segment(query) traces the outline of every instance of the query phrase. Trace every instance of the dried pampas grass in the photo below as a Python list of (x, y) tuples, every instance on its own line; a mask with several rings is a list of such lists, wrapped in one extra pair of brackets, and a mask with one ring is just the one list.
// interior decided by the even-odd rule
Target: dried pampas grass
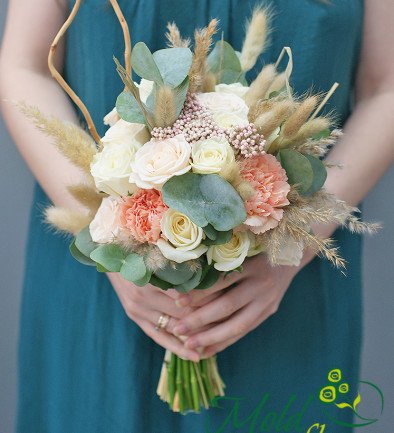
[(295, 136), (303, 125), (307, 122), (308, 118), (310, 117), (317, 105), (319, 101), (319, 97), (314, 95), (306, 98), (301, 102), (295, 111), (282, 127), (281, 135), (286, 139), (289, 139)]
[(90, 165), (94, 156), (97, 152), (96, 144), (92, 139), (89, 134), (80, 127), (70, 122), (65, 122), (53, 117), (47, 117), (36, 107), (27, 105), (21, 102), (18, 106), (22, 113), (32, 120), (37, 128), (47, 135), (53, 137), (56, 148), (76, 166), (80, 168), (90, 175)]
[(241, 52), (240, 61), (243, 72), (246, 72), (253, 68), (258, 58), (264, 50), (266, 46), (269, 29), (270, 14), (268, 9), (259, 7), (254, 10), (251, 18), (249, 22), (247, 22), (246, 29), (246, 35)]
[(207, 56), (212, 44), (212, 38), (215, 33), (216, 35), (217, 29), (218, 21), (214, 18), (208, 25), (207, 27), (200, 30), (196, 30), (194, 35), (195, 41), (193, 60), (189, 74), (190, 83), (189, 90), (191, 93), (200, 91), (204, 84), (205, 78), (208, 71), (207, 62), (206, 63)]
[(259, 133), (265, 137), (269, 137), (279, 126), (289, 118), (296, 109), (296, 105), (292, 100), (284, 100), (279, 102), (272, 106), (272, 110), (261, 114), (256, 118), (254, 123)]
[(89, 225), (93, 218), (92, 214), (84, 213), (61, 207), (52, 206), (45, 209), (45, 221), (59, 231), (68, 234), (76, 235), (78, 233), (88, 225)]

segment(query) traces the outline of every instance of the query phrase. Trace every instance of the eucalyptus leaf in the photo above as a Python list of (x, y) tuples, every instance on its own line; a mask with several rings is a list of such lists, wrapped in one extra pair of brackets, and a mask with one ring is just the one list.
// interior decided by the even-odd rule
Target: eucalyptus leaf
[(311, 164), (307, 157), (299, 152), (292, 149), (283, 149), (278, 152), (278, 158), (282, 166), (285, 170), (290, 184), (298, 184), (300, 193), (304, 195), (312, 186), (314, 174)]
[(70, 252), (74, 259), (75, 259), (82, 264), (92, 266), (96, 266), (95, 262), (90, 259), (89, 256), (86, 256), (76, 247), (75, 242), (75, 238), (74, 238), (71, 243), (69, 247)]
[(156, 51), (153, 55), (154, 60), (160, 72), (162, 78), (165, 84), (173, 88), (179, 86), (187, 76), (191, 66), (193, 54), (189, 48), (178, 47), (180, 48), (169, 48)]
[(131, 54), (131, 62), (135, 73), (142, 78), (161, 84), (163, 84), (163, 79), (161, 75), (158, 67), (151, 52), (145, 43), (139, 41), (134, 47)]
[(153, 274), (151, 277), (149, 282), (153, 285), (162, 289), (163, 290), (167, 290), (174, 287), (174, 285), (163, 280)]
[(210, 266), (207, 271), (205, 276), (203, 276), (202, 280), (199, 285), (194, 289), (199, 290), (204, 290), (209, 288), (215, 284), (218, 280), (221, 273), (212, 266)]
[(192, 290), (198, 286), (201, 280), (202, 274), (202, 268), (198, 268), (198, 269), (190, 279), (184, 283), (179, 285), (177, 285), (174, 287), (178, 292), (183, 293), (187, 293)]
[(97, 248), (90, 254), (90, 258), (105, 268), (110, 272), (119, 272), (124, 264), (127, 253), (119, 246), (114, 244), (105, 244), (107, 245), (102, 245)]
[(180, 264), (176, 264), (176, 267), (174, 268), (168, 264), (165, 268), (157, 270), (154, 274), (155, 275), (162, 280), (167, 282), (173, 285), (179, 285), (184, 283), (190, 279), (194, 274), (194, 273), (186, 263), (182, 263)]
[(207, 61), (210, 71), (216, 74), (220, 83), (230, 84), (236, 82), (242, 78), (242, 69), (239, 57), (230, 44), (225, 41), (218, 41), (214, 48), (208, 56)]
[(218, 231), (226, 231), (230, 230), (244, 222), (247, 217), (243, 201), (231, 184), (218, 175), (214, 174), (201, 175), (194, 173), (187, 173), (180, 176), (174, 176), (165, 183), (162, 190), (163, 200), (168, 206), (181, 212), (188, 216), (192, 221), (200, 227), (204, 227), (210, 224)]
[(147, 274), (147, 270), (144, 262), (143, 257), (135, 253), (130, 253), (124, 260), (121, 267), (120, 272), (123, 278), (131, 282), (135, 282), (144, 278)]
[(124, 120), (128, 122), (145, 124), (146, 120), (144, 115), (134, 96), (128, 91), (123, 91), (118, 97), (116, 101), (116, 109), (120, 117)]
[(214, 229), (212, 225), (209, 224), (204, 227), (203, 226), (203, 230), (205, 234), (209, 239), (214, 240), (216, 239), (218, 235), (218, 231)]
[(184, 105), (187, 94), (189, 87), (189, 77), (187, 76), (182, 82), (181, 84), (174, 89), (175, 93), (176, 113), (177, 117), (178, 117)]
[(140, 286), (144, 286), (150, 282), (152, 275), (153, 274), (149, 271), (147, 271), (144, 277), (138, 280), (135, 280), (134, 283), (135, 285)]
[(208, 246), (211, 245), (222, 245), (230, 241), (233, 233), (231, 229), (227, 231), (217, 231), (217, 235), (215, 239), (209, 239), (209, 238), (204, 240), (203, 243)]
[(107, 269), (98, 263), (96, 263), (96, 268), (98, 272), (103, 273), (109, 272), (108, 269)]
[(323, 186), (326, 180), (327, 176), (327, 170), (325, 166), (321, 160), (312, 156), (312, 155), (305, 154), (304, 156), (306, 157), (311, 165), (313, 172), (313, 180), (311, 185), (309, 189), (305, 193), (305, 195), (311, 195), (316, 192), (320, 190)]
[(90, 234), (89, 226), (87, 226), (76, 235), (75, 240), (75, 245), (78, 250), (84, 255), (87, 257), (90, 257), (91, 252), (97, 248), (98, 244), (94, 242), (93, 241)]

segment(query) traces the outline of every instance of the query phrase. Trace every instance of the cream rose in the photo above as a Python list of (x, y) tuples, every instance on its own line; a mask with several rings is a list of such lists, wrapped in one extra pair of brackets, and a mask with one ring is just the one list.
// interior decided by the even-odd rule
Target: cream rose
[(141, 79), (140, 83), (135, 83), (136, 85), (139, 89), (140, 98), (143, 103), (146, 103), (147, 100), (154, 87), (154, 82), (146, 79)]
[(265, 250), (265, 245), (262, 244), (257, 242), (257, 238), (256, 237), (253, 233), (248, 231), (247, 233), (248, 233), (250, 240), (250, 244), (249, 249), (247, 255), (247, 257), (252, 257), (261, 253)]
[(182, 134), (177, 136), (163, 140), (151, 140), (138, 150), (132, 163), (132, 173), (130, 177), (130, 182), (135, 183), (138, 187), (146, 189), (156, 188), (160, 190), (164, 183), (173, 176), (182, 175), (191, 169), (190, 161), (191, 147)]
[(130, 123), (120, 119), (115, 125), (109, 128), (102, 140), (104, 147), (102, 151), (96, 154), (91, 165), (91, 173), (94, 178), (96, 186), (99, 190), (111, 195), (125, 196), (135, 191), (135, 186), (129, 182), (130, 175), (132, 171), (131, 164), (137, 151), (149, 137), (149, 133), (143, 125)]
[(161, 228), (164, 239), (162, 238), (157, 241), (157, 245), (165, 257), (170, 260), (173, 260), (179, 263), (198, 258), (207, 251), (208, 247), (201, 244), (204, 234), (203, 230), (195, 224), (184, 214), (172, 209), (168, 209), (161, 220)]
[(297, 242), (292, 238), (289, 237), (285, 245), (282, 245), (282, 247), (277, 255), (276, 260), (277, 264), (280, 265), (295, 266), (299, 266), (300, 263), (303, 256), (304, 248), (304, 244), (301, 242)]
[(238, 126), (246, 126), (248, 123), (248, 107), (243, 99), (235, 95), (236, 94), (217, 92), (209, 92), (207, 93), (201, 93), (197, 95), (198, 102), (210, 110), (213, 115), (214, 121), (220, 126), (226, 128)]
[(120, 117), (117, 111), (116, 107), (114, 107), (111, 112), (108, 113), (103, 119), (103, 121), (105, 125), (109, 125), (111, 127), (115, 125), (120, 119)]
[(244, 87), (241, 83), (237, 83), (227, 84), (222, 83), (215, 86), (215, 92), (220, 93), (226, 93), (233, 94), (243, 99), (250, 88), (245, 86)]
[(211, 137), (211, 138), (199, 141), (193, 144), (192, 151), (192, 170), (196, 173), (207, 174), (220, 173), (222, 169), (235, 161), (234, 151), (226, 139), (221, 137)]
[(105, 197), (103, 200), (94, 218), (89, 226), (90, 233), (93, 241), (95, 242), (104, 244), (112, 242), (119, 234), (120, 230), (120, 209), (118, 200), (112, 197)]
[(210, 246), (207, 252), (207, 258), (208, 264), (214, 263), (215, 268), (220, 271), (230, 271), (235, 269), (242, 265), (248, 253), (250, 245), (250, 239), (247, 232), (234, 232), (232, 238), (228, 243), (221, 245), (214, 245)]

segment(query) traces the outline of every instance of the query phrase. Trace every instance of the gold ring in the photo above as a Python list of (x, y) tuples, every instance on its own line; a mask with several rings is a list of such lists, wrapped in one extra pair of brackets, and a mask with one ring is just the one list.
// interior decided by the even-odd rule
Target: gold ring
[(155, 330), (158, 331), (162, 329), (165, 329), (168, 324), (170, 320), (170, 316), (169, 316), (165, 314), (161, 314), (159, 318), (155, 327)]

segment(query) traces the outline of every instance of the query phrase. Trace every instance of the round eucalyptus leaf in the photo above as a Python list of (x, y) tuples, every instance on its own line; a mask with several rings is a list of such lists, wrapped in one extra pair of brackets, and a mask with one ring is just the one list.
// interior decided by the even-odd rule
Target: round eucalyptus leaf
[(123, 249), (119, 246), (114, 244), (105, 244), (107, 245), (102, 245), (97, 248), (90, 254), (90, 258), (105, 268), (110, 272), (119, 272), (121, 269), (125, 261), (126, 254)]
[(312, 156), (312, 155), (305, 154), (304, 156), (306, 157), (311, 165), (313, 172), (313, 180), (311, 185), (309, 189), (305, 193), (305, 195), (311, 195), (316, 192), (322, 188), (326, 180), (327, 176), (327, 170), (325, 166), (321, 160)]
[(75, 259), (82, 264), (91, 266), (95, 266), (96, 265), (94, 261), (92, 260), (87, 256), (86, 256), (76, 247), (75, 242), (75, 238), (74, 238), (71, 243), (69, 247), (70, 252), (74, 259)]
[[(131, 282), (136, 282), (144, 278), (148, 273), (144, 262), (143, 257), (135, 253), (131, 253), (125, 258), (120, 270), (122, 277)], [(148, 280), (149, 282), (149, 277)]]
[(139, 41), (134, 47), (131, 54), (131, 62), (135, 73), (142, 78), (161, 84), (163, 84), (163, 80), (158, 67), (151, 52), (145, 43)]
[(198, 269), (190, 279), (184, 283), (179, 285), (177, 285), (174, 287), (178, 292), (183, 293), (187, 293), (189, 292), (198, 286), (201, 280), (202, 274), (202, 268), (198, 268)]
[(116, 108), (117, 112), (122, 119), (128, 122), (133, 123), (138, 123), (145, 124), (145, 117), (140, 108), (136, 100), (132, 94), (128, 91), (123, 91), (118, 97), (116, 101)]
[(90, 234), (89, 226), (87, 226), (76, 235), (75, 240), (75, 245), (78, 250), (84, 255), (87, 257), (90, 257), (91, 252), (97, 248), (98, 244), (94, 242), (93, 241)]
[(308, 158), (299, 152), (292, 149), (284, 149), (279, 151), (278, 155), (278, 159), (285, 170), (290, 184), (297, 184), (299, 188), (300, 194), (304, 194), (311, 188), (313, 180), (314, 174), (311, 164)]
[(176, 264), (175, 268), (168, 264), (165, 268), (157, 270), (154, 274), (155, 275), (162, 280), (167, 282), (173, 285), (179, 285), (184, 283), (192, 277), (194, 273), (186, 263), (182, 263), (180, 264)]
[(179, 86), (187, 76), (191, 66), (193, 56), (190, 48), (178, 47), (176, 48), (168, 48), (159, 50), (153, 53), (153, 57), (165, 84), (173, 88)]

